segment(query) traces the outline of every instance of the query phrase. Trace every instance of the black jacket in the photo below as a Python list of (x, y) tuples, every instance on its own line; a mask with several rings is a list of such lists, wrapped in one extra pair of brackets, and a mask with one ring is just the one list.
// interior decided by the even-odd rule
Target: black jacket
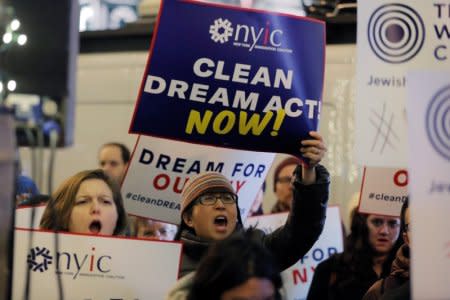
[[(307, 300), (339, 300), (343, 299), (348, 300), (361, 300), (367, 291), (379, 278), (378, 276), (372, 268), (367, 269), (364, 273), (356, 273), (352, 271), (350, 273), (348, 266), (343, 266), (347, 263), (342, 262), (342, 253), (339, 253), (332, 256), (317, 265), (310, 288), (308, 293)], [(381, 278), (389, 274), (389, 263), (385, 263), (382, 270)]]
[[(294, 184), (294, 197), (292, 209), (284, 226), (279, 228), (270, 234), (266, 234), (260, 230), (254, 230), (254, 239), (260, 241), (267, 249), (271, 251), (278, 263), (280, 270), (286, 269), (295, 263), (307, 253), (321, 234), (325, 222), (327, 202), (329, 197), (329, 189), (330, 179), (328, 171), (319, 164), (316, 168), (316, 182), (310, 185), (304, 185), (301, 181), (301, 168), (299, 165), (294, 173), (296, 177)], [(190, 272), (195, 270), (200, 260), (207, 250), (211, 242), (202, 239), (198, 237), (186, 230), (182, 230), (180, 239), (183, 243), (183, 249), (182, 260), (179, 277), (183, 276)], [(238, 224), (235, 230), (243, 230), (242, 224)]]
[(383, 279), (378, 280), (367, 292), (362, 300), (397, 299), (407, 300), (410, 299), (410, 250), (408, 244), (403, 244), (396, 253), (396, 257), (392, 264), (390, 275)]

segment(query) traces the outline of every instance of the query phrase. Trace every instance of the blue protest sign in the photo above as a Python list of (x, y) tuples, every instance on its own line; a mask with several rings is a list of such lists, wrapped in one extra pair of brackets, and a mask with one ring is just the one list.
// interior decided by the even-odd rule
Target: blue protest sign
[(300, 140), (308, 137), (308, 131), (317, 129), (319, 118), (324, 76), (325, 30), (323, 22), (295, 16), (192, 1), (167, 0), (162, 4), (150, 55), (142, 83), (129, 132), (202, 144), (257, 151), (299, 154)]

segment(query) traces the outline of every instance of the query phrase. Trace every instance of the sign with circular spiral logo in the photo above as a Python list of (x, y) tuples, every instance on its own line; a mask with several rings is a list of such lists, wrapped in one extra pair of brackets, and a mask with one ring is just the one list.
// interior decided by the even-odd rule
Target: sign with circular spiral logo
[(426, 116), (426, 129), (429, 140), (435, 150), (443, 157), (448, 160), (450, 160), (450, 85), (447, 85), (436, 93), (428, 105)]
[(394, 64), (401, 63), (411, 60), (419, 52), (423, 45), (425, 40), (425, 27), (421, 17), (413, 8), (403, 4), (387, 4), (381, 6), (374, 11), (370, 17), (367, 30), (368, 40), (371, 48), (375, 55), (385, 62)]

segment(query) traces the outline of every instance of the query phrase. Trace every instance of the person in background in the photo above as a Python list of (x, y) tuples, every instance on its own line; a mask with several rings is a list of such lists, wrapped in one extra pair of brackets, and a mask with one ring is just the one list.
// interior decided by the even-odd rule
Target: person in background
[(21, 201), (17, 206), (17, 208), (21, 207), (36, 206), (41, 206), (46, 205), (49, 200), (50, 200), (50, 196), (49, 195), (39, 194), (38, 195), (34, 195)]
[(301, 160), (296, 157), (291, 156), (285, 159), (278, 164), (274, 172), (273, 190), (275, 194), (277, 200), (271, 210), (271, 213), (287, 212), (291, 209), (293, 198), (292, 181), (293, 177), (293, 173), (297, 165), (301, 164)]
[(398, 249), (395, 260), (393, 262), (391, 268), (391, 273), (386, 278), (378, 280), (367, 292), (363, 299), (364, 300), (376, 300), (380, 299), (387, 300), (406, 300), (411, 298), (410, 294), (410, 224), (409, 201), (408, 198), (402, 205), (400, 218), (401, 220), (401, 230), (404, 242), (404, 244)]
[[(323, 229), (327, 203), (329, 195), (329, 173), (324, 167), (318, 164), (324, 155), (326, 148), (321, 135), (316, 132), (310, 132), (311, 139), (301, 141), (300, 151), (305, 158), (309, 159), (309, 165), (297, 166), (293, 180), (294, 188), (294, 199), (291, 211), (285, 224), (275, 231), (267, 235), (261, 230), (254, 230), (255, 238), (274, 255), (280, 270), (284, 270), (299, 260), (313, 246)], [(205, 172), (191, 178), (183, 188), (181, 203), (181, 225), (174, 240), (179, 240), (183, 243), (182, 264), (180, 270), (180, 277), (195, 270), (200, 260), (214, 242), (228, 237), (234, 232), (244, 230), (238, 206), (238, 198), (228, 178), (217, 172)]]
[(196, 271), (181, 279), (171, 290), (165, 300), (199, 300), (220, 299), (224, 300), (245, 299), (277, 300), (281, 299), (280, 290), (282, 286), (282, 280), (276, 263), (270, 252), (259, 243), (261, 242), (253, 240), (254, 234), (251, 232), (255, 229), (249, 229), (246, 231), (233, 234), (230, 238), (220, 241), (211, 246), (204, 258), (201, 261)]
[(375, 281), (388, 275), (390, 267), (396, 252), (402, 243), (402, 239), (399, 238), (400, 226), (400, 221), (398, 217), (387, 217), (375, 215), (367, 215), (358, 213), (355, 207), (353, 214), (351, 225), (351, 233), (346, 239), (344, 245), (344, 252), (332, 256), (318, 265), (315, 270), (314, 275), (307, 298), (308, 300), (355, 299), (360, 300)]
[(125, 145), (121, 143), (111, 142), (112, 143), (107, 143), (101, 146), (98, 156), (99, 164), (100, 168), (113, 180), (120, 184), (122, 181), (126, 171), (130, 158), (130, 151)]
[(15, 157), (16, 171), (17, 173), (15, 183), (15, 190), (16, 206), (23, 206), (27, 205), (30, 201), (29, 199), (35, 196), (40, 195), (40, 192), (36, 184), (33, 179), (27, 176), (22, 174), (23, 170), (22, 169), (22, 165), (19, 150), (20, 149), (16, 148), (15, 153)]
[(40, 222), (40, 228), (57, 231), (64, 231), (76, 233), (110, 235), (121, 235), (127, 224), (127, 219), (121, 195), (118, 187), (116, 183), (108, 178), (101, 169), (83, 171), (76, 174), (64, 181), (52, 195), (47, 205)]
[(140, 217), (137, 217), (134, 222), (134, 228), (133, 232), (135, 237), (140, 238), (156, 240), (160, 240), (171, 241), (173, 240), (177, 231), (177, 226), (173, 224), (165, 223), (152, 220)]
[(40, 195), (39, 189), (37, 187), (34, 181), (30, 178), (26, 176), (22, 175), (18, 175), (16, 178), (16, 204), (19, 206), (24, 206), (28, 202), (30, 198)]

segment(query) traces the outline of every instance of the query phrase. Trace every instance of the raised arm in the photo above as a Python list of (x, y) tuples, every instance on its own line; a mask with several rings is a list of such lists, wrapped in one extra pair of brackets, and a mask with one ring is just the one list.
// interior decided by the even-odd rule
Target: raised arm
[(305, 157), (309, 158), (310, 162), (308, 166), (298, 166), (294, 172), (293, 193), (294, 197), (291, 210), (285, 225), (281, 227), (272, 233), (263, 237), (263, 241), (266, 247), (273, 253), (277, 260), (282, 271), (295, 263), (306, 254), (317, 240), (321, 233), (325, 222), (326, 212), (326, 208), (329, 196), (329, 188), (330, 180), (328, 171), (322, 166), (318, 164), (325, 154), (326, 148), (322, 138), (317, 132), (311, 132), (312, 140), (307, 140), (303, 141), (301, 150)]
[(312, 131), (308, 134), (314, 139), (304, 140), (301, 143), (302, 147), (300, 149), (301, 154), (310, 160), (309, 164), (304, 164), (302, 167), (302, 182), (305, 184), (311, 184), (316, 182), (316, 177), (315, 166), (321, 161), (327, 150), (324, 142), (322, 137), (317, 131)]

